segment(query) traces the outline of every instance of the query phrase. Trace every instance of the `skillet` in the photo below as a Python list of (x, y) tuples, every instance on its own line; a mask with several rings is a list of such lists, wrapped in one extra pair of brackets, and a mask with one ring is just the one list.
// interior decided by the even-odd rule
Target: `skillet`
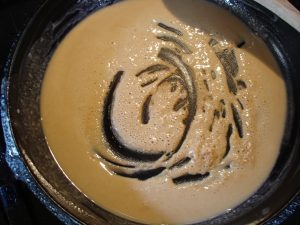
[[(23, 34), (7, 67), (7, 72), (2, 80), (1, 93), (1, 116), (6, 145), (6, 160), (17, 179), (23, 180), (42, 202), (58, 217), (67, 224), (138, 224), (131, 221), (127, 221), (108, 212), (92, 202), (71, 183), (56, 163), (46, 143), (42, 129), (40, 119), (39, 99), (41, 86), (45, 70), (53, 52), (65, 35), (79, 22), (91, 13), (116, 2), (111, 0), (85, 0), (79, 1), (68, 0), (64, 1), (47, 1), (36, 14), (27, 27)], [(252, 1), (244, 1), (232, 0), (228, 1), (210, 0), (215, 4), (233, 13), (250, 27), (254, 33), (265, 41), (279, 63), (286, 82), (288, 93), (288, 117), (280, 154), (273, 170), (268, 179), (254, 195), (231, 211), (199, 224), (232, 224), (261, 223), (271, 219), (294, 198), (299, 194), (300, 182), (299, 121), (299, 98), (300, 94), (299, 83), (300, 59), (299, 55), (300, 45), (300, 34), (271, 12)]]

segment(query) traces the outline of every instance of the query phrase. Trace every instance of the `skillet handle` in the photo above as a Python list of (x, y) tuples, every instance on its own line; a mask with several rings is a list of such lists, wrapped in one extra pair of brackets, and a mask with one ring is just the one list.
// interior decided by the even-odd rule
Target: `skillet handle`
[(278, 16), (293, 27), (299, 32), (300, 32), (300, 12), (287, 0), (274, 0), (270, 1), (262, 0), (254, 0), (268, 9)]
[(25, 204), (17, 189), (16, 185), (12, 184), (14, 183), (11, 183), (3, 185), (0, 188), (0, 199), (2, 204), (3, 210), (5, 215), (4, 216), (8, 222), (9, 225), (32, 225), (32, 221), (29, 215)]
[(5, 159), (5, 146), (2, 128), (0, 124), (0, 214), (1, 212), (0, 219), (1, 224), (14, 225), (31, 225), (33, 224), (30, 216), (29, 215), (28, 210), (18, 189), (18, 186), (14, 177)]

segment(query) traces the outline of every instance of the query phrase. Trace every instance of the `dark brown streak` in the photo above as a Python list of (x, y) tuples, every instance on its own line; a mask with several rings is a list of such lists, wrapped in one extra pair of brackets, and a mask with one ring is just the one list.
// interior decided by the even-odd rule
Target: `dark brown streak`
[(214, 111), (213, 118), (212, 122), (210, 126), (209, 131), (212, 132), (216, 117), (218, 120), (220, 117), (220, 112), (219, 111), (215, 109)]
[(169, 67), (165, 65), (161, 64), (154, 64), (156, 65), (152, 65), (143, 70), (136, 74), (136, 77), (138, 77), (145, 73), (151, 74), (157, 72), (165, 70), (168, 71), (169, 69)]
[(192, 52), (187, 45), (178, 39), (174, 37), (170, 36), (163, 35), (161, 36), (157, 36), (157, 39), (167, 42), (170, 42), (177, 46), (179, 49), (180, 47), (181, 52), (185, 54), (191, 54)]
[(237, 80), (237, 85), (242, 89), (246, 89), (247, 87), (246, 83), (242, 80)]
[(235, 124), (236, 127), (240, 138), (243, 138), (243, 127), (241, 118), (236, 107), (232, 104), (231, 105), (233, 116), (233, 117)]
[(143, 124), (148, 124), (148, 123), (150, 119), (149, 111), (149, 107), (152, 97), (152, 95), (149, 95), (146, 99), (142, 107), (142, 109), (141, 120)]
[(188, 99), (186, 98), (180, 98), (180, 100), (179, 98), (175, 104), (174, 103), (173, 109), (175, 112), (179, 111), (181, 108), (185, 106), (188, 101)]
[(239, 48), (241, 48), (247, 43), (245, 41), (241, 41), (241, 42), (237, 44), (238, 49)]
[(225, 118), (226, 116), (226, 109), (224, 108), (222, 112), (222, 117)]
[(168, 168), (171, 170), (175, 168), (179, 168), (185, 165), (189, 162), (190, 162), (191, 158), (189, 157), (185, 157), (187, 158), (184, 158), (179, 161), (175, 163), (170, 167)]
[(176, 178), (173, 178), (173, 183), (177, 185), (190, 182), (195, 182), (200, 181), (208, 177), (210, 174), (211, 173), (207, 172), (203, 174), (187, 174), (180, 176)]
[(159, 174), (163, 172), (166, 168), (164, 167), (160, 167), (158, 168), (147, 170), (142, 170), (132, 173), (119, 172), (115, 171), (114, 172), (118, 175), (125, 177), (138, 179), (143, 181), (158, 175)]
[(179, 36), (183, 36), (183, 33), (177, 29), (169, 26), (162, 23), (158, 23), (158, 26), (177, 35)]
[(221, 99), (220, 101), (221, 105), (222, 117), (225, 118), (226, 116), (226, 112), (225, 103), (224, 99)]
[(113, 165), (125, 168), (135, 168), (135, 166), (122, 164), (118, 163), (115, 162), (103, 156), (99, 151), (95, 150), (94, 149), (94, 153), (103, 160)]
[(226, 74), (226, 78), (229, 91), (235, 95), (237, 94), (237, 89), (234, 79), (230, 76)]
[(242, 110), (244, 110), (244, 107), (241, 101), (239, 100), (241, 99), (237, 99), (238, 102)]
[(205, 86), (208, 92), (209, 91), (210, 91), (208, 83), (209, 82), (205, 79), (206, 80), (203, 80)]
[(178, 86), (176, 83), (177, 82), (171, 82), (171, 90), (169, 91), (174, 92), (177, 90)]
[(220, 118), (220, 112), (219, 111), (215, 109), (214, 112), (214, 117), (218, 119)]
[(224, 166), (224, 169), (227, 170), (231, 168), (231, 166), (232, 165), (228, 164)]
[(145, 87), (153, 83), (158, 80), (158, 78), (154, 78), (146, 82), (141, 84), (141, 87)]
[(229, 123), (227, 132), (226, 137), (226, 148), (225, 152), (223, 156), (223, 159), (227, 156), (231, 148), (230, 139), (233, 132), (232, 124), (230, 124)]
[(214, 79), (215, 80), (217, 76), (216, 77), (216, 73), (213, 69), (211, 72), (211, 76), (213, 80)]
[(212, 47), (218, 44), (218, 41), (214, 39), (210, 39), (209, 44), (211, 47)]

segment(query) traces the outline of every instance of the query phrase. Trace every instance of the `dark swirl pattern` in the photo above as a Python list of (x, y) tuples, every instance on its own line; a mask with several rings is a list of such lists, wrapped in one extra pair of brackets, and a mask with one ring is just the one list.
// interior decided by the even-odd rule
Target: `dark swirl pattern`
[[(111, 159), (107, 157), (99, 151), (94, 151), (97, 155), (106, 165), (109, 170), (120, 176), (142, 180), (146, 180), (158, 175), (164, 171), (182, 167), (188, 164), (192, 161), (192, 157), (186, 156), (172, 163), (168, 163), (172, 158), (181, 148), (186, 138), (197, 111), (197, 90), (195, 86), (195, 73), (193, 69), (183, 61), (182, 56), (194, 53), (189, 46), (178, 38), (184, 35), (180, 30), (158, 22), (158, 27), (170, 33), (170, 35), (156, 35), (157, 39), (172, 45), (174, 49), (167, 47), (162, 47), (159, 51), (157, 57), (162, 62), (150, 66), (136, 73), (135, 77), (143, 77), (160, 72), (165, 72), (169, 75), (159, 81), (158, 77), (150, 78), (140, 84), (142, 88), (156, 84), (157, 88), (167, 83), (171, 86), (170, 92), (174, 92), (179, 88), (186, 93), (185, 97), (179, 97), (173, 106), (173, 111), (176, 112), (183, 108), (187, 112), (185, 118), (181, 121), (184, 126), (183, 134), (173, 150), (162, 149), (157, 152), (146, 152), (141, 149), (132, 148), (127, 146), (113, 124), (113, 110), (115, 102), (115, 93), (126, 71), (119, 71), (115, 74), (104, 102), (103, 117), (103, 132), (106, 140), (110, 147), (110, 151), (115, 157)], [(235, 80), (239, 69), (235, 54), (233, 49), (222, 49), (217, 40), (211, 39), (209, 43), (215, 54), (220, 61), (225, 71), (228, 89), (235, 96), (239, 89), (247, 89), (246, 83), (241, 80)], [(209, 177), (210, 171), (203, 173), (196, 173), (192, 174), (188, 173), (171, 178), (174, 184), (199, 181)], [(230, 105), (233, 117), (233, 122), (240, 138), (243, 138), (244, 133), (243, 128), (243, 123), (237, 107), (234, 103), (226, 103)], [(149, 106), (155, 92), (146, 96), (142, 105), (141, 112), (141, 123), (147, 125), (151, 119), (151, 115)], [(225, 109), (226, 102), (221, 98), (219, 109), (215, 109), (212, 122), (209, 131), (212, 132), (214, 124), (221, 117), (225, 118), (228, 114)], [(230, 143), (230, 139), (233, 132), (233, 124), (229, 123), (226, 135), (226, 148), (223, 159), (229, 154), (231, 148)], [(205, 87), (209, 92), (209, 85), (207, 80), (203, 80)], [(237, 98), (237, 102), (243, 110), (243, 103)], [(214, 80), (216, 76), (212, 70), (212, 77)], [(120, 163), (120, 160), (114, 159), (121, 159), (127, 163)], [(242, 48), (242, 43), (237, 45)]]

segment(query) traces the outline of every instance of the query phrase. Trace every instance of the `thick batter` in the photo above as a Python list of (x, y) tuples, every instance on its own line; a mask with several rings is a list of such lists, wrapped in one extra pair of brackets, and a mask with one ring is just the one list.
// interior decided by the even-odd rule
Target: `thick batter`
[(286, 116), (286, 95), (285, 84), (275, 61), (265, 44), (232, 15), (205, 1), (189, 0), (126, 0), (99, 11), (85, 19), (69, 33), (55, 52), (46, 72), (41, 97), (41, 109), (43, 129), (49, 145), (58, 163), (68, 177), (79, 189), (100, 206), (122, 217), (147, 224), (186, 224), (202, 221), (218, 215), (238, 205), (254, 193), (267, 178), (277, 158), (283, 133)]

